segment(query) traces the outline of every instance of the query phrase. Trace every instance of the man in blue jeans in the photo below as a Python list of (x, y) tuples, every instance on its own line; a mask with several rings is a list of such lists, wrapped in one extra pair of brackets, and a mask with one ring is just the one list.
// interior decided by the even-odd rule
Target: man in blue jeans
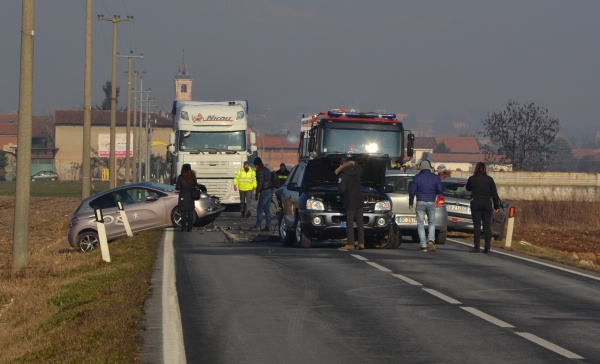
[[(424, 159), (419, 164), (420, 172), (414, 176), (412, 184), (409, 190), (409, 209), (412, 211), (414, 207), (413, 203), (416, 195), (417, 202), (416, 209), (416, 214), (418, 233), (420, 241), (420, 246), (419, 251), (424, 252), (430, 251), (432, 252), (436, 250), (435, 243), (435, 203), (438, 195), (443, 193), (443, 187), (440, 179), (437, 174), (432, 173), (432, 166), (430, 160)], [(428, 225), (428, 234), (426, 238), (424, 223), (425, 215), (427, 215)]]

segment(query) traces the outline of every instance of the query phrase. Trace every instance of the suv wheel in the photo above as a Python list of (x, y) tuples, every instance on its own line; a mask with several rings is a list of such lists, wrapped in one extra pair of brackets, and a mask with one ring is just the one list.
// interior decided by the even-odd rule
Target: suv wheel
[(278, 220), (278, 224), (277, 228), (279, 234), (279, 238), (283, 245), (288, 246), (292, 245), (294, 242), (294, 234), (293, 230), (289, 229), (287, 225), (286, 225), (282, 216)]
[(395, 249), (399, 247), (401, 243), (402, 237), (397, 231), (397, 227), (391, 226), (388, 232), (382, 237), (377, 246), (378, 248), (389, 249)]
[(447, 231), (442, 231), (444, 232), (438, 231), (437, 230), (435, 235), (436, 243), (437, 244), (445, 244), (447, 239)]
[(310, 248), (311, 246), (311, 242), (310, 240), (302, 230), (300, 218), (298, 217), (296, 218), (295, 227), (295, 246), (297, 247), (306, 248)]

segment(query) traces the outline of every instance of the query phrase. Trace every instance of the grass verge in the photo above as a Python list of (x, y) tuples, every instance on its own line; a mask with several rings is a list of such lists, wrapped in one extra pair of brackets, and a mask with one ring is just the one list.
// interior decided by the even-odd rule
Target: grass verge
[(112, 263), (102, 262), (100, 249), (87, 253), (77, 253), (69, 249), (61, 251), (62, 257), (54, 257), (54, 264), (40, 268), (36, 271), (4, 272), (0, 286), (0, 363), (138, 363), (143, 343), (140, 335), (144, 322), (143, 304), (151, 292), (151, 276), (156, 259), (161, 231), (146, 231), (129, 238), (122, 238), (109, 244)]

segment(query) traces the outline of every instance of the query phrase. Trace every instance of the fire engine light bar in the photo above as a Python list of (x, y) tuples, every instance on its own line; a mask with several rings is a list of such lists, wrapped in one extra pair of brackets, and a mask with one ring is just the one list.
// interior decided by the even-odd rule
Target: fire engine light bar
[(396, 119), (396, 114), (382, 114), (371, 112), (369, 113), (349, 112), (332, 110), (327, 113), (329, 117), (339, 117), (360, 118), (383, 119)]

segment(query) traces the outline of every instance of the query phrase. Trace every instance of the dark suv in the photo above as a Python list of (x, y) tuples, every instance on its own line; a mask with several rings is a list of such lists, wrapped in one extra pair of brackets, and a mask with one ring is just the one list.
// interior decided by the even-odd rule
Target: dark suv
[[(338, 186), (338, 178), (334, 171), (340, 164), (340, 160), (343, 154), (335, 154), (300, 163), (294, 167), (284, 185), (276, 191), (276, 196), (282, 212), (278, 223), (279, 238), (286, 245), (294, 245), (298, 247), (310, 248), (312, 239), (344, 239), (346, 235), (346, 216)], [(360, 164), (362, 171), (361, 179), (362, 185), (365, 242), (368, 246), (382, 248), (397, 248), (400, 242), (394, 223), (390, 199), (385, 193), (391, 191), (391, 186), (385, 186), (386, 166), (390, 158), (364, 155), (355, 155), (351, 158)]]

